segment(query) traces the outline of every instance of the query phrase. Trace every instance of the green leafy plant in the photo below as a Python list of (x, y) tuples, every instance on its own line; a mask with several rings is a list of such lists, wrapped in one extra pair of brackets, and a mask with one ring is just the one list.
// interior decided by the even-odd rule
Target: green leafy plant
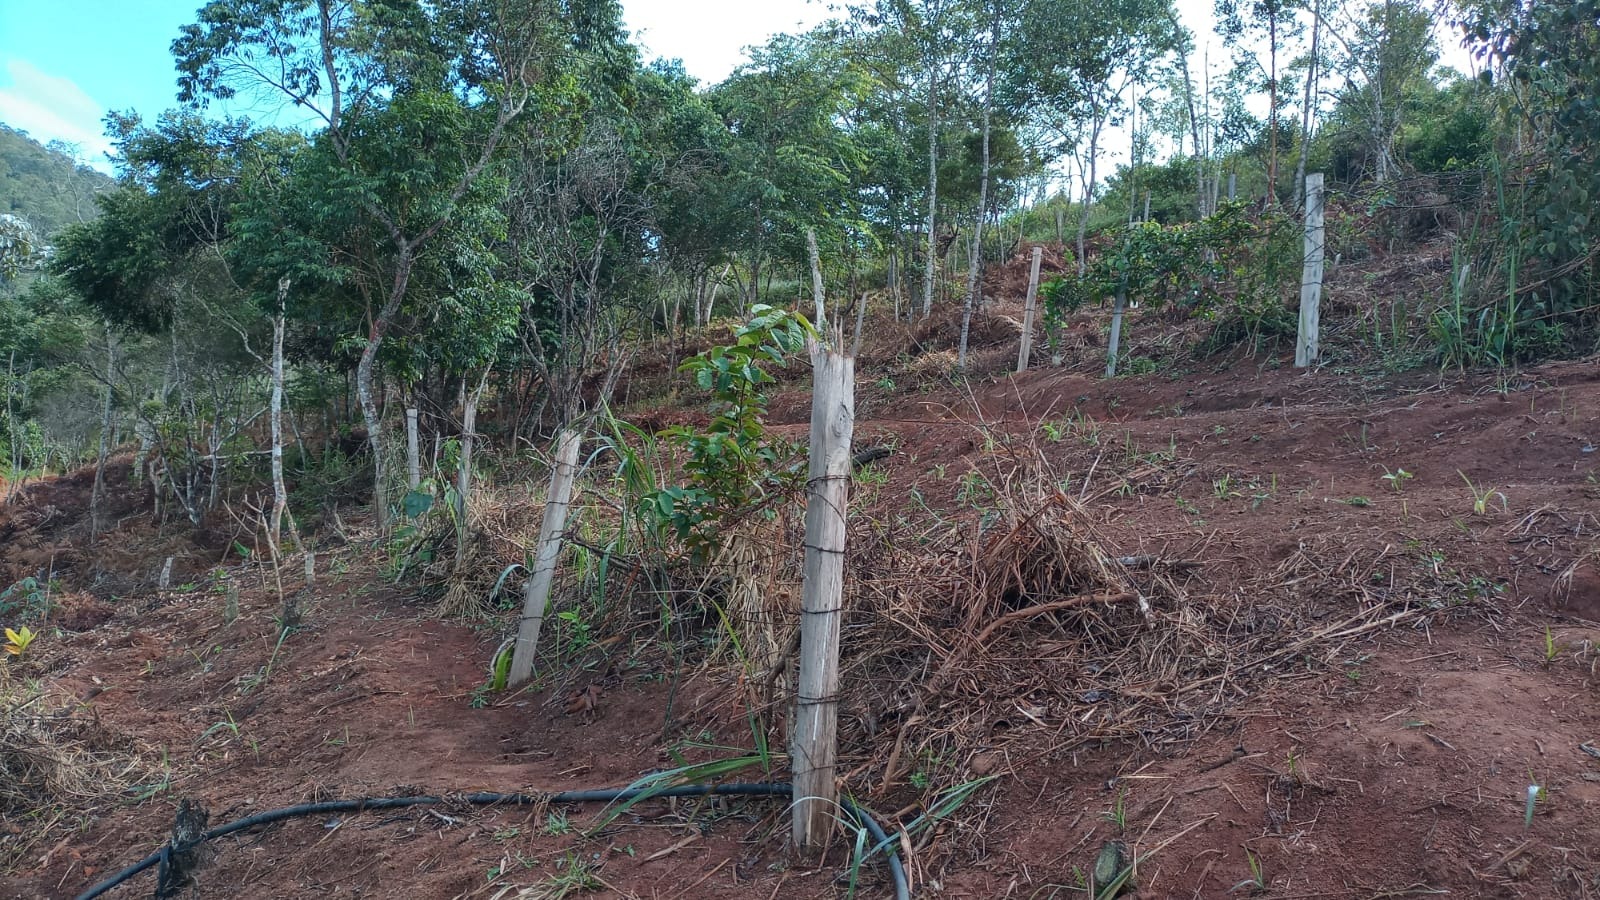
[(763, 425), (767, 409), (764, 388), (776, 380), (766, 369), (767, 364), (781, 366), (816, 333), (808, 321), (800, 315), (765, 305), (756, 305), (749, 321), (735, 332), (732, 344), (714, 347), (686, 361), (679, 369), (692, 375), (697, 387), (712, 394), (717, 409), (711, 421), (703, 427), (679, 426), (665, 430), (660, 437), (682, 452), (686, 484), (661, 488), (642, 498), (648, 519), (665, 524), (692, 551), (702, 553), (716, 544), (720, 529), (748, 514), (792, 485), (798, 475), (783, 465), (785, 454)]
[(1490, 507), (1490, 502), (1493, 498), (1498, 497), (1502, 507), (1502, 512), (1509, 512), (1508, 503), (1504, 494), (1494, 487), (1484, 489), (1475, 484), (1459, 469), (1458, 474), (1468, 486), (1472, 501), (1473, 514), (1480, 517), (1486, 515)]
[(1238, 883), (1230, 889), (1230, 893), (1248, 888), (1252, 893), (1264, 892), (1268, 887), (1261, 861), (1257, 856), (1247, 849), (1246, 854), (1251, 877)]
[(1382, 477), (1396, 493), (1403, 493), (1405, 483), (1414, 477), (1414, 473), (1408, 471), (1402, 467), (1391, 472), (1385, 466), (1385, 473)]
[(6, 640), (4, 647), (5, 652), (13, 656), (20, 657), (25, 654), (28, 649), (39, 636), (27, 626), (23, 626), (15, 631), (9, 627), (4, 629)]
[(0, 591), (0, 616), (23, 618), (42, 618), (48, 614), (50, 606), (49, 592), (51, 586), (47, 583), (43, 583), (37, 578), (28, 576)]

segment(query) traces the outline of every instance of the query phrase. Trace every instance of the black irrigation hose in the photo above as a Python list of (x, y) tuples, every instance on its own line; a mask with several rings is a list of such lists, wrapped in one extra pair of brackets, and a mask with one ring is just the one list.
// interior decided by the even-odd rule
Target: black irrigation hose
[[(199, 841), (213, 840), (244, 830), (292, 818), (330, 813), (367, 811), (461, 802), (477, 805), (532, 805), (540, 803), (564, 804), (587, 802), (610, 802), (658, 797), (715, 796), (792, 796), (792, 786), (786, 783), (732, 783), (716, 785), (690, 785), (661, 789), (645, 788), (581, 790), (552, 794), (498, 793), (481, 792), (448, 797), (422, 796), (329, 801), (304, 804), (258, 813), (206, 831)], [(885, 846), (898, 900), (909, 900), (910, 894), (905, 871), (884, 830), (866, 810), (846, 798), (840, 798), (844, 810), (864, 827), (879, 846)], [(77, 900), (93, 900), (147, 869), (166, 862), (174, 849), (170, 844), (78, 895)]]

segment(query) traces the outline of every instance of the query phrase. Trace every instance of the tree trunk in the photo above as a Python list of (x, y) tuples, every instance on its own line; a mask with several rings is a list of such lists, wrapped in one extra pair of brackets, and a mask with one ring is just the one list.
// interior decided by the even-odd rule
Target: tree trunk
[(22, 470), (22, 460), (20, 434), (13, 406), (13, 401), (15, 390), (15, 360), (16, 352), (14, 348), (10, 353), (8, 367), (5, 411), (8, 427), (10, 454), (9, 477), (6, 486), (7, 490), (6, 497), (8, 501), (15, 495)]
[(1086, 233), (1096, 184), (1097, 170), (1098, 139), (1102, 121), (1097, 105), (1093, 113), (1094, 121), (1091, 127), (1091, 134), (1088, 151), (1087, 172), (1084, 187), (1082, 208), (1080, 213), (1077, 237), (1078, 265), (1078, 273), (1081, 278), (1086, 272)]
[[(277, 304), (273, 319), (273, 341), (271, 361), (270, 432), (271, 475), (273, 486), (274, 500), (268, 537), (275, 549), (280, 542), (283, 522), (288, 506), (288, 496), (283, 473), (284, 444), (283, 440), (284, 350), (287, 296), (291, 283), (287, 276), (278, 282)], [(291, 533), (297, 546), (300, 541), (291, 516)]]
[(972, 241), (972, 249), (969, 267), (967, 293), (963, 313), (958, 354), (958, 369), (965, 371), (967, 358), (971, 320), (979, 301), (983, 227), (987, 212), (991, 162), (990, 152), (993, 100), (999, 20), (997, 7), (991, 25), (989, 53), (990, 60), (986, 76), (984, 98), (979, 200)]
[(382, 432), (382, 420), (375, 393), (374, 374), (377, 356), (387, 331), (405, 296), (414, 260), (414, 247), (402, 245), (389, 295), (371, 324), (368, 340), (364, 347), (356, 368), (356, 394), (368, 432), (368, 442), (373, 456), (374, 476), (373, 506), (376, 525), (380, 533), (387, 533), (390, 523), (390, 514), (387, 485), (388, 466), (385, 457), (385, 443)]
[(472, 460), (476, 436), (475, 429), (477, 410), (489, 376), (489, 369), (487, 366), (476, 388), (466, 394), (463, 406), (463, 420), (458, 471), (456, 508), (457, 518), (457, 537), (456, 560), (458, 567), (464, 558), (468, 528), (469, 501), (472, 488)]
[(938, 169), (937, 63), (929, 63), (927, 107), (928, 115), (928, 205), (926, 221), (926, 252), (922, 310), (922, 318), (927, 319), (931, 314), (935, 285), (937, 265), (936, 223), (937, 203)]
[(91, 496), (91, 541), (104, 529), (105, 469), (109, 453), (113, 414), (115, 355), (115, 341), (108, 321), (105, 325), (106, 352), (105, 388), (97, 460)]
[(1313, 105), (1320, 64), (1320, 0), (1313, 0), (1312, 15), (1312, 30), (1308, 68), (1304, 93), (1302, 115), (1302, 130), (1295, 177), (1293, 209), (1300, 209), (1305, 199), (1305, 180), (1312, 135)]
[[(1206, 189), (1203, 163), (1204, 159), (1201, 145), (1195, 100), (1193, 83), (1186, 53), (1181, 50), (1177, 53), (1180, 75), (1182, 79), (1185, 105), (1188, 116), (1196, 176), (1196, 214), (1201, 218), (1206, 217)], [(1174, 8), (1168, 7), (1169, 17), (1175, 29), (1181, 26)]]
[(1277, 74), (1278, 22), (1275, 14), (1269, 22), (1269, 150), (1268, 180), (1265, 206), (1270, 207), (1275, 205), (1276, 182), (1278, 174), (1278, 85)]

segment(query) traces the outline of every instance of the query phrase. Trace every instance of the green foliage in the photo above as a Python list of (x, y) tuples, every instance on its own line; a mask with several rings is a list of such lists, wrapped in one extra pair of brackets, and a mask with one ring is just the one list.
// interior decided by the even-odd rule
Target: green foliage
[(1158, 310), (1172, 308), (1183, 314), (1221, 321), (1211, 346), (1221, 345), (1218, 336), (1238, 331), (1235, 340), (1247, 339), (1258, 345), (1262, 338), (1292, 331), (1293, 324), (1284, 297), (1300, 267), (1292, 248), (1295, 229), (1281, 214), (1252, 215), (1243, 203), (1231, 203), (1199, 222), (1164, 225), (1151, 221), (1122, 227), (1107, 238), (1109, 249), (1091, 257), (1085, 276), (1067, 275), (1046, 281), (1040, 288), (1049, 325), (1054, 331), (1067, 316), (1090, 303), (1106, 303), (1121, 289), (1127, 298)]
[(0, 216), (11, 215), (27, 221), (46, 241), (65, 226), (93, 218), (95, 213), (94, 197), (112, 187), (112, 178), (89, 167), (79, 158), (77, 148), (57, 140), (43, 146), (22, 131), (0, 123)]
[(28, 576), (0, 591), (0, 617), (12, 618), (24, 620), (41, 619), (47, 615), (50, 609), (49, 586), (33, 576)]
[(765, 429), (765, 386), (775, 381), (765, 366), (783, 366), (815, 333), (809, 322), (800, 315), (764, 305), (752, 307), (752, 319), (735, 331), (733, 344), (714, 347), (685, 362), (679, 369), (692, 375), (698, 388), (711, 394), (716, 407), (712, 420), (702, 428), (678, 426), (663, 432), (662, 439), (682, 453), (686, 484), (659, 489), (643, 498), (647, 517), (666, 524), (693, 551), (702, 552), (714, 546), (721, 530), (751, 513), (792, 484), (794, 477), (781, 469), (786, 455)]
[[(1465, 4), (1467, 31), (1482, 56), (1495, 65), (1485, 75), (1498, 71), (1507, 76), (1497, 93), (1505, 126), (1530, 137), (1496, 159), (1493, 197), (1502, 228), (1484, 236), (1484, 252), (1504, 275), (1505, 291), (1495, 322), (1484, 323), (1491, 335), (1497, 327), (1516, 353), (1514, 331), (1536, 322), (1591, 331), (1597, 326), (1596, 299), (1600, 294), (1600, 217), (1594, 214), (1595, 199), (1600, 197), (1600, 0), (1578, 0), (1568, 3), (1526, 3), (1519, 0), (1479, 0)], [(1548, 342), (1549, 335), (1535, 335), (1536, 342)]]

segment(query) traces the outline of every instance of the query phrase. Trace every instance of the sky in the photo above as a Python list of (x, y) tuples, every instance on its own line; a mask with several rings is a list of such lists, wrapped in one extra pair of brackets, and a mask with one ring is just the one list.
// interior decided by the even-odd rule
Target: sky
[[(182, 25), (191, 22), (203, 0), (0, 0), (0, 122), (23, 130), (42, 142), (61, 140), (77, 146), (84, 161), (110, 172), (102, 121), (108, 111), (136, 110), (148, 119), (176, 105), (176, 77), (169, 48)], [(807, 29), (829, 16), (826, 3), (797, 0), (624, 0), (626, 24), (651, 57), (681, 58), (688, 72), (708, 84), (723, 80), (743, 59), (743, 47), (764, 43), (772, 34)], [(248, 113), (257, 120), (269, 119), (272, 111), (219, 108), (223, 112)]]
[[(200, 0), (0, 0), (0, 121), (41, 141), (62, 140), (77, 147), (82, 160), (110, 172), (102, 121), (107, 112), (134, 110), (149, 119), (176, 105), (176, 84), (170, 46), (182, 25), (192, 21)], [(804, 30), (830, 17), (830, 4), (821, 0), (623, 0), (626, 24), (648, 57), (681, 58), (687, 71), (707, 85), (719, 82), (744, 60), (744, 48), (764, 43), (772, 34)], [(1212, 0), (1177, 0), (1182, 17), (1201, 45), (1210, 42), (1213, 67), (1227, 55), (1213, 35)], [(274, 111), (221, 106), (215, 110), (271, 123)], [(1441, 39), (1450, 60), (1453, 41)]]

